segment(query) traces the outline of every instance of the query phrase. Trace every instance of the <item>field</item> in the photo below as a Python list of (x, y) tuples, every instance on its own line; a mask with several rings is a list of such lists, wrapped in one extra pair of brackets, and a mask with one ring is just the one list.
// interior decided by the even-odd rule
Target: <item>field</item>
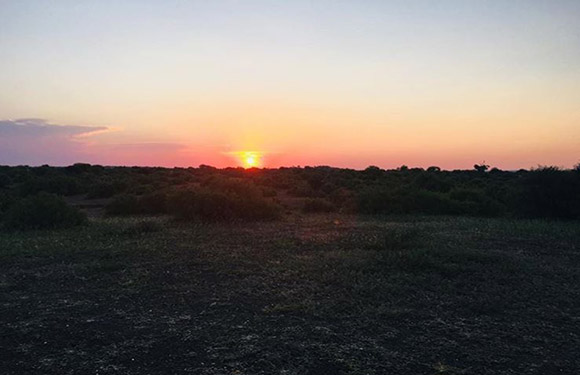
[(432, 216), (401, 216), (369, 217), (340, 213), (304, 215), (297, 212), (272, 222), (222, 223), (179, 223), (164, 216), (131, 218), (93, 217), (87, 226), (46, 231), (0, 232), (0, 355), (3, 374), (356, 374), (574, 374), (580, 372), (580, 222)]

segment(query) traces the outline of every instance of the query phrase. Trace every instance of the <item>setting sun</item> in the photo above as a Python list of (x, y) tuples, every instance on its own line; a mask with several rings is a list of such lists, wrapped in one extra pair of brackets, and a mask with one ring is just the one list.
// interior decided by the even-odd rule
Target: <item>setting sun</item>
[(256, 160), (255, 156), (251, 155), (250, 155), (246, 157), (245, 161), (245, 165), (248, 167), (255, 167), (256, 165)]
[(236, 152), (229, 153), (234, 155), (239, 162), (244, 168), (248, 168), (261, 167), (263, 154), (261, 152), (253, 151), (240, 151)]

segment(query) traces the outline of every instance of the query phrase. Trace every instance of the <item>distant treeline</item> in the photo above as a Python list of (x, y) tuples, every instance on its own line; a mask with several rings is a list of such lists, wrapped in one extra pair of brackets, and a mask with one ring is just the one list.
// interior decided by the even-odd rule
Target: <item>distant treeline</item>
[[(343, 169), (328, 167), (298, 167), (271, 169), (215, 168), (203, 165), (197, 168), (105, 167), (97, 165), (75, 164), (67, 167), (0, 166), (0, 217), (5, 227), (48, 227), (52, 220), (57, 227), (59, 221), (83, 222), (77, 216), (64, 212), (67, 206), (59, 203), (63, 197), (74, 196), (85, 199), (104, 199), (108, 215), (170, 214), (181, 220), (219, 220), (239, 219), (254, 220), (275, 218), (288, 207), (288, 200), (300, 201), (302, 212), (341, 212), (380, 215), (397, 214), (428, 214), (573, 219), (580, 219), (580, 167), (568, 170), (551, 167), (540, 167), (531, 170), (505, 171), (476, 164), (472, 170), (445, 171), (435, 166), (426, 169), (402, 167), (391, 170), (384, 170), (374, 166), (361, 170)], [(39, 202), (50, 202), (46, 210), (63, 211), (59, 214), (49, 213), (38, 223), (21, 224), (31, 220), (23, 211), (39, 210)]]

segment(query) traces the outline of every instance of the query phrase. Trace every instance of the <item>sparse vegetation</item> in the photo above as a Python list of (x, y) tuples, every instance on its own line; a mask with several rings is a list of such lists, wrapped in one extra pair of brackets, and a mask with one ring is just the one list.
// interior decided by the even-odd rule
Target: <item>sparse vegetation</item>
[(201, 168), (108, 168), (81, 164), (64, 168), (0, 167), (7, 183), (0, 187), (0, 287), (6, 301), (0, 323), (5, 330), (0, 346), (6, 353), (2, 370), (8, 374), (33, 373), (140, 373), (261, 374), (408, 374), (459, 373), (513, 374), (530, 372), (573, 374), (580, 367), (577, 340), (580, 333), (574, 317), (580, 308), (580, 259), (578, 171), (553, 168), (510, 172), (493, 169), (447, 172), (435, 167), (388, 170), (372, 167), (359, 171), (326, 167), (259, 170)]
[(364, 220), (334, 213), (269, 222), (228, 224), (179, 223), (153, 218), (94, 218), (91, 225), (71, 230), (0, 233), (0, 270), (5, 309), (0, 319), (4, 331), (2, 349), (9, 353), (3, 360), (4, 374), (88, 372), (138, 374), (182, 373), (197, 367), (202, 374), (246, 373), (251, 374), (310, 374), (332, 369), (334, 374), (433, 374), (436, 369), (453, 373), (494, 374), (523, 373), (534, 367), (548, 373), (574, 374), (579, 367), (580, 346), (576, 345), (580, 330), (574, 317), (580, 306), (580, 289), (574, 281), (580, 277), (578, 223), (521, 220), (407, 216)]

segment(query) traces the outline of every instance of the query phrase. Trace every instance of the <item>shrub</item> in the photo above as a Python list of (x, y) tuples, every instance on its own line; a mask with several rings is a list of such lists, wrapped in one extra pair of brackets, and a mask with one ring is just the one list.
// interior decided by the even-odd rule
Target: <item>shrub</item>
[(0, 189), (8, 187), (10, 185), (11, 181), (10, 177), (5, 174), (1, 173), (0, 174)]
[(303, 204), (302, 211), (306, 213), (327, 213), (336, 211), (336, 207), (331, 203), (323, 199), (315, 198), (311, 198), (305, 200)]
[(414, 185), (418, 188), (434, 192), (447, 192), (451, 189), (451, 184), (443, 178), (437, 174), (433, 173), (421, 173), (415, 178)]
[(100, 170), (104, 167), (100, 166), (92, 166), (91, 164), (85, 163), (75, 163), (75, 164), (65, 167), (65, 169), (68, 173), (73, 174), (77, 174), (90, 173), (93, 169), (98, 170)]
[(41, 229), (62, 228), (71, 227), (83, 224), (87, 221), (86, 215), (76, 208), (67, 205), (63, 199), (55, 195), (44, 193), (39, 194), (22, 199), (18, 201), (9, 208), (5, 215), (4, 225), (8, 228), (24, 230), (29, 229)]
[(371, 188), (364, 190), (358, 194), (357, 199), (358, 210), (362, 213), (369, 214), (376, 214), (393, 212), (394, 203), (392, 197), (392, 193), (390, 190), (377, 188)]
[(2, 213), (6, 211), (10, 205), (14, 202), (14, 198), (10, 192), (6, 190), (0, 190), (0, 219), (2, 214)]
[(455, 201), (459, 208), (459, 213), (482, 216), (497, 216), (502, 215), (505, 211), (505, 207), (499, 202), (487, 196), (485, 192), (478, 189), (456, 188), (451, 191), (449, 195), (452, 200)]
[(460, 208), (445, 194), (422, 190), (413, 191), (413, 190), (398, 197), (402, 200), (403, 207), (401, 212), (406, 213), (442, 214), (456, 214), (461, 212)]
[(277, 196), (277, 192), (274, 188), (266, 187), (262, 187), (262, 195), (267, 198), (270, 197), (275, 197)]
[(459, 213), (460, 209), (456, 203), (449, 199), (446, 194), (410, 188), (393, 189), (381, 188), (365, 190), (358, 195), (358, 203), (359, 211), (363, 213), (376, 214), (409, 214), (413, 213), (436, 214), (446, 214)]
[(238, 195), (232, 192), (216, 191), (201, 188), (196, 190), (185, 190), (179, 191), (169, 198), (168, 207), (168, 211), (178, 219), (187, 221), (198, 219), (204, 221), (226, 221), (239, 219), (252, 220), (263, 220), (272, 219), (278, 216), (278, 207), (261, 196), (252, 194), (246, 195)]
[(87, 194), (87, 198), (91, 199), (104, 198), (109, 198), (124, 191), (126, 188), (126, 184), (122, 182), (104, 182), (98, 183), (92, 186)]
[(150, 215), (163, 214), (167, 213), (167, 194), (163, 192), (157, 192), (139, 196), (132, 194), (126, 194), (115, 196), (106, 207), (106, 213), (109, 215), (119, 216), (130, 215)]
[(163, 192), (152, 192), (139, 197), (138, 202), (140, 208), (140, 212), (144, 214), (149, 214), (153, 215), (158, 214), (163, 214), (167, 213), (167, 194)]
[(66, 176), (43, 176), (41, 177), (34, 177), (20, 184), (18, 188), (19, 192), (23, 196), (33, 195), (42, 192), (44, 192), (67, 196), (83, 193), (83, 188), (77, 179)]
[(135, 195), (123, 194), (124, 195), (119, 195), (113, 198), (113, 200), (106, 206), (105, 210), (108, 215), (117, 215), (121, 216), (126, 215), (132, 215), (141, 214), (142, 210), (140, 206), (139, 198)]
[(317, 194), (312, 188), (312, 186), (306, 181), (298, 179), (291, 184), (288, 190), (288, 195), (296, 197), (313, 197)]
[(365, 177), (371, 179), (376, 179), (381, 177), (384, 171), (380, 168), (376, 166), (369, 166), (362, 172)]
[(580, 217), (580, 175), (571, 171), (564, 171), (554, 167), (543, 167), (538, 169), (531, 171), (522, 178), (519, 191), (519, 198), (515, 202), (516, 206), (515, 211), (522, 216), (559, 218), (571, 219)]

